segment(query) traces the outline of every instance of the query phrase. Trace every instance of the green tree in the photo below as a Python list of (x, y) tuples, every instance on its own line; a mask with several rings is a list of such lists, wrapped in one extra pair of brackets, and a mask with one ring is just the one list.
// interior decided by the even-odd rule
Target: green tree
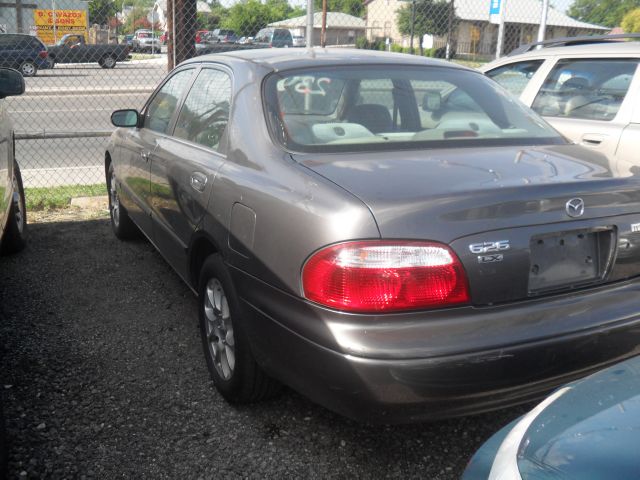
[(640, 0), (576, 0), (567, 12), (569, 16), (581, 21), (613, 28), (620, 25), (622, 20), (626, 13), (636, 8), (640, 7)]
[(625, 32), (626, 33), (640, 33), (640, 8), (635, 8), (637, 9), (632, 10), (625, 15), (622, 20), (621, 25)]
[[(415, 20), (413, 24), (414, 37), (418, 39), (421, 56), (423, 54), (422, 37), (426, 34), (437, 36), (441, 36), (446, 35), (449, 29), (449, 20), (451, 3), (445, 0), (417, 0), (415, 3)], [(410, 2), (406, 5), (397, 10), (397, 25), (399, 30), (403, 35), (407, 36), (411, 35), (412, 11), (413, 6)], [(453, 25), (455, 25), (455, 17), (453, 17)]]
[[(363, 17), (365, 13), (365, 8), (362, 0), (327, 0), (327, 12), (340, 12), (359, 17)], [(322, 12), (322, 0), (314, 0), (314, 6), (315, 12)]]
[(92, 0), (89, 4), (89, 24), (95, 24), (104, 25), (108, 24), (110, 19), (114, 17), (119, 8), (116, 3), (111, 0)]
[(236, 3), (226, 11), (226, 15), (221, 18), (220, 25), (224, 28), (233, 30), (240, 36), (254, 36), (257, 32), (268, 24), (277, 21), (302, 15), (303, 11), (299, 8), (295, 9), (290, 6), (286, 0), (267, 0), (265, 4), (258, 0), (247, 0), (244, 2)]

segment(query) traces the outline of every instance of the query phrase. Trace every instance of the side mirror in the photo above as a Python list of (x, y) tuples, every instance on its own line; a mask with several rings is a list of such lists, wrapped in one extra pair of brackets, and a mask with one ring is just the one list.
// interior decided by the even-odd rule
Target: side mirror
[(434, 112), (440, 110), (442, 103), (442, 98), (440, 92), (436, 90), (432, 91), (428, 91), (424, 94), (422, 104), (422, 110), (428, 112)]
[(126, 109), (124, 110), (117, 110), (112, 113), (111, 117), (111, 121), (114, 126), (119, 127), (137, 127), (139, 123), (140, 119), (140, 115), (138, 111), (134, 109)]
[(25, 84), (23, 76), (16, 70), (5, 68), (0, 68), (0, 98), (4, 98), (10, 96), (15, 96), (23, 94), (25, 90)]

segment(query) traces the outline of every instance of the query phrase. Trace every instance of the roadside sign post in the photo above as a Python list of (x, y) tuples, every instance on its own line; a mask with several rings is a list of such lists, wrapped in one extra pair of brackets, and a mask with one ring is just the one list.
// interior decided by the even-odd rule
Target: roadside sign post
[(496, 50), (496, 58), (499, 58), (502, 54), (504, 34), (504, 23), (506, 4), (506, 0), (490, 0), (490, 8), (489, 15), (491, 23), (498, 23), (498, 34)]
[(540, 23), (537, 40), (539, 43), (545, 40), (547, 20), (549, 5), (549, 0), (543, 0), (542, 7)]

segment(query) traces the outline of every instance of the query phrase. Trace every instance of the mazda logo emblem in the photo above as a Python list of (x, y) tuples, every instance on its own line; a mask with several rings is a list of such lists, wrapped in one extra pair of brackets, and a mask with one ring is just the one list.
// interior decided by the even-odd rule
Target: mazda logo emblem
[(580, 198), (573, 198), (566, 202), (565, 206), (567, 215), (574, 218), (582, 216), (584, 212), (584, 201)]

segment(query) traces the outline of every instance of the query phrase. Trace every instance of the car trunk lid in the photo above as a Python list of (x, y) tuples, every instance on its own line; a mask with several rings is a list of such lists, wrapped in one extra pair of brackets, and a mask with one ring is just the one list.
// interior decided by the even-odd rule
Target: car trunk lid
[(293, 155), (296, 161), (352, 193), (368, 205), (376, 220), (382, 238), (431, 240), (448, 244), (456, 251), (467, 271), (474, 304), (491, 304), (573, 289), (629, 277), (640, 273), (640, 239), (634, 229), (640, 229), (640, 179), (629, 172), (614, 172), (605, 157), (573, 145), (464, 149), (313, 155)]

